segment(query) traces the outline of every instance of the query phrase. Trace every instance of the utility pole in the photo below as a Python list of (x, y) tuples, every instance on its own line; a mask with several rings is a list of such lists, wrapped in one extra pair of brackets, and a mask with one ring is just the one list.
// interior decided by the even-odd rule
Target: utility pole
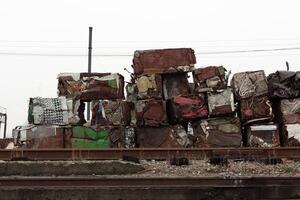
[[(93, 27), (89, 27), (89, 38), (88, 53), (88, 73), (91, 73), (92, 52), (92, 33)], [(87, 120), (90, 120), (90, 102), (88, 102), (87, 105)]]

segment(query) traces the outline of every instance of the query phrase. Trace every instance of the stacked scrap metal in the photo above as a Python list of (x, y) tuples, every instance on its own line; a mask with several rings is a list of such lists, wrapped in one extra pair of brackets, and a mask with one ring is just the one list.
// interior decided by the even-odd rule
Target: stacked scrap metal
[[(202, 68), (194, 69), (196, 61), (193, 49), (188, 48), (164, 49), (140, 51), (135, 51), (132, 66), (134, 70), (131, 82), (126, 85), (127, 97), (124, 101), (124, 79), (122, 75), (109, 73), (63, 73), (58, 76), (58, 98), (31, 98), (29, 103), (28, 116), (29, 125), (17, 127), (12, 131), (16, 146), (28, 148), (117, 148), (152, 147), (157, 148), (180, 147), (240, 147), (243, 141), (245, 146), (258, 147), (276, 147), (281, 145), (300, 146), (300, 72), (280, 71), (270, 74), (267, 79), (263, 70), (242, 72), (234, 74), (229, 88), (228, 83), (229, 72), (222, 66), (210, 66)], [(92, 120), (87, 122), (84, 115), (85, 111), (85, 102), (91, 102)], [(189, 72), (192, 72), (194, 83), (188, 83)]]
[(269, 95), (272, 99), (275, 115), (275, 121), (279, 124), (281, 133), (282, 144), (288, 146), (300, 146), (300, 72), (284, 71), (278, 71), (271, 74), (268, 77)]
[(192, 71), (196, 62), (194, 51), (188, 48), (183, 48), (179, 49), (163, 49), (157, 50), (135, 51), (132, 65), (134, 72), (132, 83), (127, 84), (127, 99), (135, 104), (131, 122), (131, 126), (136, 130), (137, 140), (137, 146), (142, 147), (186, 147), (190, 145), (186, 130), (181, 124), (192, 118), (198, 117), (202, 112), (203, 103), (201, 99), (192, 95), (188, 79), (187, 73)]
[[(125, 126), (130, 122), (130, 104), (123, 102), (124, 94), (124, 79), (122, 75), (109, 73), (81, 73), (73, 74), (65, 73), (58, 76), (58, 96), (65, 96), (72, 99), (79, 105), (77, 109), (78, 115), (82, 116), (76, 126), (72, 128), (72, 138), (69, 143), (69, 147), (78, 148), (96, 148), (119, 147), (123, 147), (124, 141), (123, 143)], [(92, 119), (91, 119), (90, 123), (85, 124), (84, 113), (85, 109), (84, 102), (91, 102)]]
[(241, 124), (239, 118), (235, 117), (235, 107), (232, 89), (227, 86), (227, 82), (226, 69), (222, 66), (208, 66), (210, 67), (200, 68), (193, 71), (193, 74), (195, 86), (195, 93), (199, 96), (206, 97), (207, 101), (208, 109), (208, 113), (209, 119), (203, 119), (199, 121), (193, 121), (191, 125), (192, 125), (194, 137), (193, 138), (195, 147), (238, 147), (242, 145)]
[(234, 93), (235, 98), (238, 104), (238, 113), (243, 124), (244, 128), (244, 144), (248, 146), (265, 147), (274, 147), (279, 146), (279, 132), (277, 124), (271, 123), (273, 118), (272, 106), (268, 96), (268, 87), (267, 80), (265, 74), (263, 70), (253, 71), (242, 72), (234, 74), (231, 83)]

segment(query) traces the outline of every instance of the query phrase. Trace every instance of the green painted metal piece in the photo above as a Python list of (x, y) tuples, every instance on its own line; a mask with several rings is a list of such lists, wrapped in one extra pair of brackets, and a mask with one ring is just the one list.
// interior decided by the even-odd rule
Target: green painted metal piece
[(100, 139), (107, 140), (108, 140), (109, 132), (108, 130), (104, 129), (102, 129), (98, 131), (96, 131), (91, 128), (79, 126), (76, 126), (72, 128), (73, 134), (73, 138), (87, 139), (96, 140)]
[(108, 148), (110, 147), (110, 143), (108, 139), (91, 140), (86, 139), (72, 138), (72, 148)]

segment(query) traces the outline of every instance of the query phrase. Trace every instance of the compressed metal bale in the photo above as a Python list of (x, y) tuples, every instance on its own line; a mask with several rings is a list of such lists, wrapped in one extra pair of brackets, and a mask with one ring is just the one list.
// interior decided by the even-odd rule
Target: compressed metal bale
[(238, 100), (246, 99), (255, 97), (266, 96), (268, 93), (268, 89), (267, 80), (265, 74), (263, 70), (258, 70), (260, 71), (250, 71), (237, 73), (233, 75), (231, 82), (231, 86), (232, 86), (235, 98)]
[(38, 97), (34, 98), (30, 98), (29, 104), (28, 115), (28, 122), (31, 123), (38, 125), (68, 125), (69, 123), (69, 116), (74, 114), (72, 112), (68, 107), (67, 103), (67, 99), (65, 97), (51, 98), (45, 98)]
[(272, 98), (295, 98), (300, 97), (300, 71), (295, 72), (293, 71), (277, 71), (274, 73), (270, 74), (267, 78), (268, 82), (269, 96)]
[(188, 78), (186, 73), (178, 73), (176, 74), (169, 74), (163, 75), (163, 95), (165, 100), (167, 100), (175, 96), (187, 96), (191, 94), (191, 93), (189, 85)]
[(199, 118), (206, 118), (208, 115), (208, 110), (207, 105), (205, 99), (205, 95), (201, 95), (203, 96), (176, 96), (167, 101), (167, 111), (169, 122), (173, 124), (187, 121)]
[(92, 101), (92, 107), (91, 105), (92, 114), (91, 125), (99, 125), (103, 126), (108, 125), (113, 125), (117, 126), (122, 125), (129, 125), (131, 120), (131, 111), (133, 108), (133, 103), (120, 100), (99, 100), (95, 101)]
[(239, 118), (233, 117), (224, 117), (220, 118), (215, 118), (205, 119), (200, 121), (196, 121), (192, 123), (193, 131), (193, 146), (196, 147), (240, 147), (242, 143), (241, 124)]
[(175, 49), (166, 49), (144, 50), (139, 50), (134, 52), (133, 64), (132, 66), (136, 75), (147, 74), (163, 73), (186, 72), (192, 71), (194, 67), (193, 67), (196, 62), (196, 58), (193, 49), (189, 48), (179, 48)]
[(150, 99), (148, 98), (162, 99), (162, 78), (160, 74), (152, 74), (150, 75), (144, 75), (136, 78), (136, 84), (138, 92), (138, 96), (137, 94), (138, 99)]
[(282, 134), (284, 138), (284, 142), (285, 146), (300, 146), (300, 124), (284, 124), (282, 128)]
[(139, 126), (154, 126), (167, 125), (168, 121), (166, 111), (166, 105), (165, 101), (161, 100), (150, 99), (148, 100), (139, 100), (135, 105), (136, 121), (136, 125)]
[(226, 77), (225, 79), (226, 69), (222, 66), (210, 66), (208, 67), (195, 69), (193, 72), (193, 76), (195, 85), (195, 91), (199, 92), (214, 91), (212, 90), (225, 89), (227, 85)]
[[(67, 145), (65, 145), (65, 141), (71, 128), (69, 127), (44, 126), (33, 126), (21, 132), (15, 133), (14, 137), (17, 137), (17, 143), (19, 143), (20, 144), (22, 148), (32, 148), (36, 149), (43, 148), (63, 148)], [(19, 135), (21, 134), (25, 134), (23, 136)]]
[(233, 96), (232, 89), (230, 88), (226, 88), (228, 89), (221, 90), (214, 92), (208, 92), (208, 101), (209, 115), (211, 116), (226, 115), (231, 114), (235, 112), (234, 98)]
[(275, 118), (278, 123), (293, 124), (300, 124), (300, 98), (296, 98), (294, 99), (276, 99), (274, 102), (273, 100), (274, 107), (273, 105), (274, 109)]
[(262, 97), (256, 97), (248, 99), (244, 99), (239, 102), (240, 114), (240, 115), (242, 122), (249, 122), (247, 123), (253, 122), (264, 121), (268, 121), (272, 120), (274, 116), (273, 113), (271, 103), (266, 95)]
[(279, 147), (280, 145), (280, 137), (279, 128), (277, 124), (261, 124), (257, 125), (246, 126), (247, 141), (247, 145), (251, 147)]
[(122, 75), (115, 73), (64, 73), (58, 75), (58, 95), (81, 100), (84, 101), (88, 101), (102, 99), (124, 99), (124, 78)]
[(186, 147), (190, 145), (190, 142), (187, 134), (183, 127), (180, 125), (177, 125), (173, 126), (151, 127), (138, 127), (137, 130), (137, 143), (139, 147), (144, 148), (173, 148)]

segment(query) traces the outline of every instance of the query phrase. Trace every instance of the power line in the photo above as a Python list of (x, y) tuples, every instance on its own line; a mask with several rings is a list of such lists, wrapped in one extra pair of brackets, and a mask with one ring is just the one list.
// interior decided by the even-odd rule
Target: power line
[[(185, 40), (181, 41), (177, 40), (155, 40), (149, 41), (151, 40), (145, 41), (128, 40), (126, 41), (112, 41), (106, 40), (100, 41), (96, 41), (93, 43), (154, 43), (181, 43), (199, 43), (204, 42), (202, 43), (211, 42), (234, 42), (253, 41), (274, 41), (293, 40), (299, 40), (300, 38), (300, 37), (297, 37), (293, 38), (266, 38), (246, 39), (237, 39), (209, 40)], [(46, 40), (27, 40), (29, 41), (21, 40), (0, 40), (0, 42), (9, 43), (85, 43), (88, 41), (58, 41), (52, 40), (54, 41)]]
[[(287, 51), (300, 50), (300, 47), (286, 47), (288, 48), (283, 48), (265, 49), (261, 49), (243, 50), (239, 50), (221, 51), (201, 52), (197, 52), (194, 54), (198, 55), (202, 55), (219, 54), (231, 54), (250, 53), (268, 52)], [(86, 54), (61, 54), (41, 53), (35, 53), (17, 52), (0, 52), (0, 55), (11, 55), (30, 56), (51, 56), (60, 57), (58, 56), (65, 57), (84, 57), (88, 55)], [(124, 57), (133, 56), (133, 54), (95, 54), (92, 56), (99, 57)]]

